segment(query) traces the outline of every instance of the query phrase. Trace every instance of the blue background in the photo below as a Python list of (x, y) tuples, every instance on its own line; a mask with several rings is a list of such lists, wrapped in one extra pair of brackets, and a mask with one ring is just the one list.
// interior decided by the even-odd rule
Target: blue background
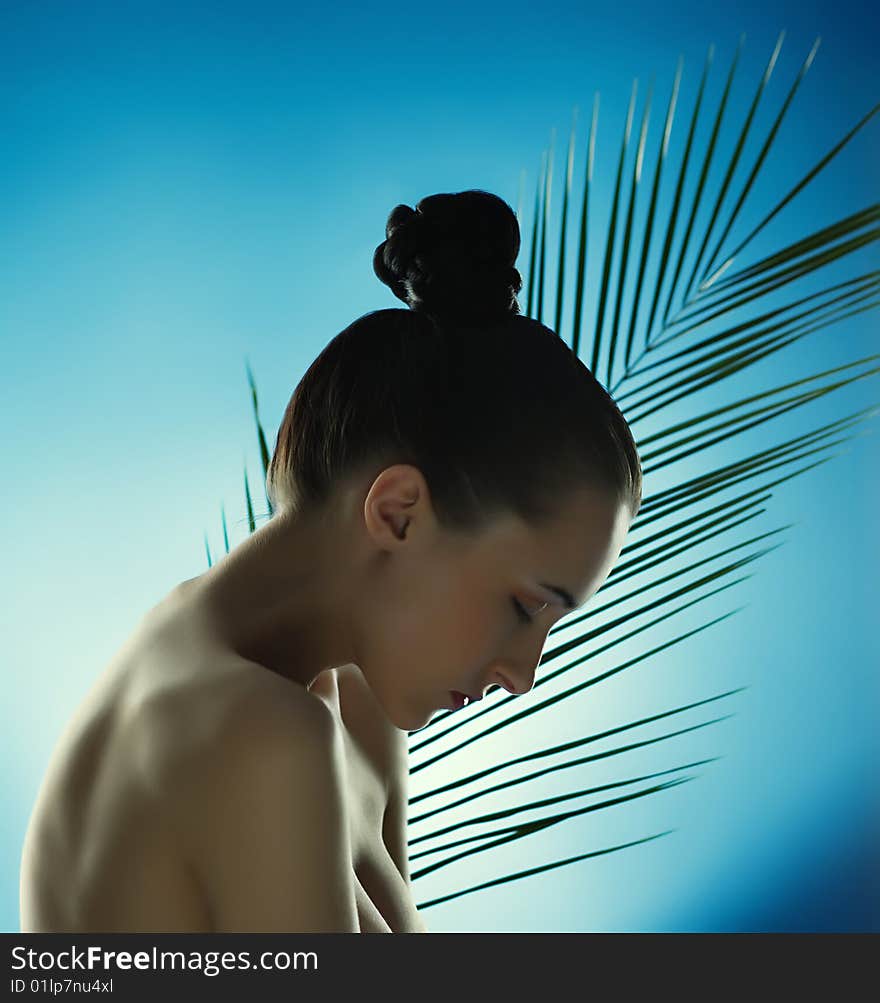
[[(549, 247), (557, 248), (563, 163), (574, 104), (579, 106), (573, 211), (578, 211), (593, 95), (600, 90), (586, 315), (591, 319), (624, 119), (634, 78), (639, 80), (631, 164), (648, 80), (656, 81), (645, 168), (651, 172), (679, 53), (686, 62), (670, 151), (677, 168), (708, 44), (716, 45), (706, 100), (716, 108), (741, 31), (748, 34), (734, 86), (730, 122), (742, 120), (781, 29), (787, 33), (733, 188), (738, 189), (817, 34), (823, 40), (729, 243), (732, 247), (876, 102), (878, 19), (858, 3), (660, 4), (475, 3), (432, 10), (415, 5), (77, 3), (3, 4), (0, 73), (5, 154), (0, 160), (0, 333), (3, 369), (2, 609), (4, 646), (0, 853), (0, 928), (18, 930), (18, 868), (25, 827), (49, 754), (71, 712), (146, 609), (175, 584), (205, 568), (203, 533), (221, 551), (220, 503), (226, 506), (233, 546), (247, 535), (241, 469), (246, 463), (257, 508), (265, 510), (243, 358), (253, 366), (270, 447), (290, 394), (309, 363), (332, 336), (367, 310), (400, 305), (372, 274), (371, 259), (391, 207), (440, 191), (485, 188), (522, 207), (524, 276), (537, 173), (553, 127), (557, 134)], [(555, 774), (529, 796), (548, 795), (717, 756), (696, 781), (562, 825), (416, 881), (417, 903), (520, 869), (674, 828), (661, 839), (452, 900), (424, 911), (430, 930), (880, 930), (878, 841), (877, 439), (870, 422), (840, 457), (776, 489), (756, 534), (795, 521), (780, 548), (750, 567), (755, 577), (587, 664), (592, 675), (738, 606), (739, 613), (565, 703), (412, 777), (412, 794), (512, 753), (596, 731), (743, 685), (749, 688), (676, 726), (735, 711), (735, 716), (671, 742), (605, 761), (577, 775)], [(877, 201), (880, 123), (876, 118), (753, 244), (749, 261)], [(877, 313), (869, 311), (818, 332), (745, 374), (738, 397), (878, 352)], [(690, 461), (687, 472), (697, 474), (877, 402), (877, 381), (864, 380)], [(730, 383), (638, 426), (638, 436), (733, 398)], [(879, 266), (873, 244), (832, 273), (837, 281)], [(645, 499), (687, 473), (667, 470), (646, 479)], [(729, 156), (736, 135), (728, 124), (719, 154)], [(721, 179), (718, 166), (710, 177), (710, 205)]]

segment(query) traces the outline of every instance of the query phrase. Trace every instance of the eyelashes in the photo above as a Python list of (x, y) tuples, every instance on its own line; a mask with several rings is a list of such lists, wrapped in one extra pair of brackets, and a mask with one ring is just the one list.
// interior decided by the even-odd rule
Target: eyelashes
[(530, 616), (522, 605), (516, 598), (512, 598), (512, 602), (517, 614), (518, 619), (523, 623), (528, 624), (532, 623), (532, 617)]
[[(534, 621), (534, 617), (528, 613), (528, 612), (523, 606), (515, 597), (510, 597), (516, 611), (517, 616), (520, 621), (525, 624), (530, 624)], [(545, 602), (537, 612), (541, 612), (548, 607), (549, 603)]]

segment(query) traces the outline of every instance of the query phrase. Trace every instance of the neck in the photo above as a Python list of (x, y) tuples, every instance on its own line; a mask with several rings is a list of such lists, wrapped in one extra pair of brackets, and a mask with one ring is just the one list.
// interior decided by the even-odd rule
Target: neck
[(321, 517), (307, 520), (282, 511), (200, 577), (185, 583), (185, 592), (180, 595), (192, 614), (204, 624), (215, 643), (309, 689), (323, 673), (329, 674), (314, 692), (335, 688), (335, 667), (358, 662), (355, 621), (356, 600), (354, 574), (346, 573), (357, 565), (357, 541), (350, 516), (354, 511), (343, 504), (328, 509)]

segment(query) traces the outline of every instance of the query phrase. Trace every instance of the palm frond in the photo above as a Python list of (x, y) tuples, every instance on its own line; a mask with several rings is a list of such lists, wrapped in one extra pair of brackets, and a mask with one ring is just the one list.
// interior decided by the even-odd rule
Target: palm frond
[[(713, 757), (708, 759), (685, 764), (656, 772), (587, 788), (529, 802), (517, 804), (512, 808), (476, 815), (424, 834), (410, 841), (410, 846), (462, 829), (505, 818), (546, 806), (627, 786), (716, 761), (722, 757)], [(420, 820), (444, 810), (441, 808), (418, 817)], [(410, 860), (418, 859), (424, 854), (420, 853), (410, 854)], [(466, 839), (482, 838), (483, 834)], [(426, 853), (436, 852), (436, 847)]]
[[(721, 214), (784, 39), (781, 32), (738, 131), (733, 151), (725, 164), (716, 164), (716, 153), (745, 36), (741, 35), (701, 158), (694, 146), (715, 46), (709, 47), (665, 220), (654, 289), (645, 288), (649, 254), (662, 207), (660, 180), (667, 166), (684, 62), (679, 58), (654, 167), (644, 225), (637, 233), (635, 223), (654, 81), (649, 86), (624, 207), (625, 173), (639, 82), (634, 81), (621, 140), (587, 362), (624, 409), (638, 442), (646, 489), (644, 502), (615, 567), (599, 591), (616, 595), (588, 612), (566, 618), (550, 634), (566, 631), (567, 639), (544, 652), (527, 706), (511, 711), (512, 696), (494, 688), (482, 705), (438, 715), (410, 738), (411, 775), (428, 777), (441, 765), (457, 779), (427, 786), (409, 799), (412, 847), (529, 810), (660, 776), (672, 770), (585, 788), (486, 814), (473, 814), (474, 800), (507, 795), (521, 783), (540, 784), (541, 777), (666, 741), (726, 719), (722, 717), (485, 786), (459, 797), (452, 794), (509, 768), (566, 751), (742, 691), (743, 687), (559, 745), (536, 748), (476, 772), (454, 764), (487, 760), (473, 755), (473, 745), (577, 696), (736, 614), (742, 605), (584, 679), (582, 665), (644, 638), (658, 625), (752, 577), (736, 572), (783, 545), (763, 543), (795, 525), (794, 521), (762, 533), (741, 532), (766, 511), (775, 487), (826, 464), (880, 406), (872, 405), (698, 474), (669, 482), (676, 466), (722, 444), (878, 373), (876, 354), (733, 398), (729, 403), (660, 425), (656, 415), (747, 370), (812, 334), (878, 305), (879, 272), (871, 270), (760, 310), (759, 301), (848, 258), (878, 239), (880, 206), (872, 205), (749, 263), (740, 259), (752, 239), (829, 163), (880, 108), (871, 109), (762, 219), (728, 255), (723, 253), (819, 44), (817, 37), (758, 151), (730, 211)], [(529, 836), (581, 814), (632, 801), (683, 782), (675, 780), (583, 808), (439, 844), (410, 855), (413, 860), (431, 855), (441, 859), (412, 873), (414, 881), (476, 853)], [(542, 173), (536, 196), (529, 275), (528, 314), (541, 321), (551, 166)], [(588, 209), (598, 108), (597, 92), (585, 165), (570, 346), (579, 354), (588, 249)], [(419, 908), (656, 839), (652, 836), (511, 874), (420, 903)], [(575, 137), (572, 129), (564, 190), (555, 317), (558, 331), (563, 302), (565, 239)], [(697, 220), (713, 164), (724, 173), (704, 226), (698, 230)], [(464, 820), (421, 833), (417, 830), (437, 815), (466, 808)], [(680, 567), (682, 557), (722, 536), (729, 542)], [(689, 201), (684, 194), (692, 162), (700, 172)], [(667, 275), (670, 279), (658, 330), (653, 330)], [(622, 231), (613, 293), (612, 276), (618, 229)], [(649, 491), (662, 469), (667, 486)], [(412, 812), (422, 801), (436, 801), (436, 808)], [(650, 300), (646, 321), (639, 323), (639, 308)], [(745, 309), (752, 315), (729, 320), (726, 315)], [(672, 307), (687, 268), (680, 304)], [(632, 308), (624, 321), (623, 304), (628, 295)], [(608, 313), (611, 333), (603, 335)]]
[(605, 848), (588, 852), (559, 860), (540, 866), (526, 869), (444, 895), (417, 904), (417, 908), (421, 910), (469, 894), (512, 881), (528, 877), (554, 869), (558, 867), (567, 866), (581, 861), (646, 843), (676, 831), (674, 828), (650, 836)]
[(413, 880), (449, 865), (458, 860), (536, 833), (574, 817), (632, 801), (684, 783), (694, 778), (684, 777), (615, 798), (610, 799), (572, 811), (553, 814), (536, 821), (513, 826), (446, 844), (415, 856), (422, 856), (435, 852), (454, 848), (462, 843), (471, 841), (475, 839), (499, 837), (488, 843), (462, 851), (431, 865), (422, 868), (411, 875)]
[[(551, 633), (578, 631), (542, 654), (539, 667), (561, 663), (538, 675), (527, 705), (510, 711), (511, 697), (493, 689), (484, 705), (436, 717), (410, 740), (411, 776), (448, 764), (457, 754), (519, 722), (575, 697), (742, 611), (742, 605), (651, 647), (651, 630), (752, 577), (737, 572), (783, 545), (763, 543), (798, 524), (792, 521), (765, 532), (749, 532), (779, 486), (828, 463), (880, 407), (877, 403), (731, 461), (711, 465), (711, 449), (878, 373), (874, 354), (733, 398), (726, 404), (659, 425), (657, 415), (748, 370), (806, 337), (877, 306), (880, 271), (872, 270), (795, 295), (782, 305), (758, 306), (763, 297), (784, 293), (791, 283), (815, 280), (830, 266), (841, 266), (880, 237), (880, 205), (870, 205), (750, 262), (741, 260), (750, 243), (832, 161), (880, 109), (877, 103), (774, 205), (732, 250), (724, 253), (821, 40), (817, 37), (763, 140), (731, 209), (721, 216), (786, 34), (779, 36), (736, 135), (734, 150), (723, 165), (715, 160), (746, 35), (740, 36), (716, 109), (707, 109), (712, 131), (701, 154), (695, 147), (715, 46), (709, 46), (677, 166), (668, 163), (685, 62), (679, 56), (653, 168), (648, 206), (640, 229), (635, 225), (655, 82), (650, 81), (629, 181), (624, 182), (639, 83), (634, 80), (620, 145), (587, 359), (623, 409), (636, 436), (645, 478), (645, 498), (618, 561), (600, 590), (616, 595), (585, 613), (565, 619)], [(453, 798), (452, 793), (511, 767), (565, 753), (741, 693), (743, 686), (564, 743), (534, 748), (524, 754), (431, 786), (409, 799), (410, 807), (433, 798), (437, 806), (409, 816), (411, 827), (523, 784), (538, 785), (543, 777), (674, 740), (730, 718), (730, 714), (563, 762)], [(695, 779), (683, 776), (594, 804), (419, 849), (410, 859), (439, 855), (440, 859), (413, 872), (414, 881), (475, 854), (537, 834), (579, 816), (629, 803)], [(586, 787), (462, 819), (411, 837), (414, 846), (581, 797), (589, 797), (717, 761), (717, 756), (671, 768)], [(536, 182), (526, 287), (526, 315), (543, 320), (555, 134), (554, 129)], [(585, 158), (575, 266), (570, 345), (580, 355), (592, 215), (589, 208), (600, 102), (596, 91)], [(491, 887), (647, 843), (677, 830), (672, 829), (518, 871), (418, 903), (422, 909)], [(577, 105), (566, 155), (553, 323), (560, 336), (565, 298), (568, 217), (575, 158)], [(646, 650), (588, 678), (574, 681), (583, 664), (643, 641)], [(265, 485), (269, 460), (253, 375), (246, 362)], [(715, 166), (724, 173), (703, 227), (696, 222)], [(705, 471), (669, 482), (675, 467), (700, 454)], [(645, 283), (653, 247), (660, 247), (653, 287)], [(256, 524), (245, 470), (245, 496), (250, 533)], [(670, 173), (675, 181), (671, 198), (661, 197), (661, 179)], [(622, 237), (613, 293), (612, 274), (621, 213)], [(572, 680), (568, 688), (550, 694), (549, 683)], [(522, 229), (523, 170), (516, 212)], [(700, 549), (718, 538), (719, 546), (707, 555)], [(684, 192), (694, 171), (698, 177), (688, 198)], [(468, 738), (453, 739), (462, 728), (472, 729)], [(443, 751), (424, 751), (445, 739)], [(633, 629), (599, 643), (625, 626)], [(653, 487), (663, 470), (665, 487)], [(603, 335), (608, 312), (612, 331)]]

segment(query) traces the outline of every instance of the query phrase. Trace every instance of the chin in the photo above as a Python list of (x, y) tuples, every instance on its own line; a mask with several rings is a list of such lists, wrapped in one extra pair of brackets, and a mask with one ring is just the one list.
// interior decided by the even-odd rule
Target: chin
[(414, 714), (405, 715), (396, 715), (390, 718), (395, 727), (403, 731), (410, 733), (416, 732), (427, 725), (432, 719), (434, 715), (439, 708), (433, 708), (428, 711), (418, 716)]
[(433, 707), (426, 708), (424, 700), (419, 700), (415, 694), (406, 690), (402, 686), (395, 689), (388, 699), (379, 700), (378, 694), (374, 694), (380, 704), (387, 721), (397, 729), (404, 732), (414, 732), (428, 724), (437, 708)]
[(398, 719), (391, 719), (394, 726), (400, 730), (409, 733), (415, 732), (426, 726), (431, 719), (430, 713), (427, 717), (423, 715), (418, 719), (414, 715), (404, 720)]

